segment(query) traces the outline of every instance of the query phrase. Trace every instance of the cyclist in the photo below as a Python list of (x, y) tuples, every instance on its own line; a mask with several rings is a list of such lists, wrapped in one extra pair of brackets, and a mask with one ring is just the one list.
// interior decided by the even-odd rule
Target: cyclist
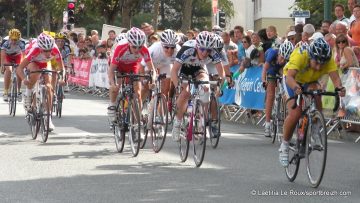
[[(201, 81), (208, 81), (209, 79), (207, 72), (203, 66), (211, 62), (214, 63), (217, 70), (220, 78), (224, 80), (225, 76), (220, 54), (214, 50), (214, 34), (204, 31), (199, 33), (195, 40), (190, 40), (186, 42), (176, 56), (176, 60), (171, 71), (171, 78), (174, 85), (177, 86), (178, 84), (178, 73), (186, 75)], [(180, 127), (182, 118), (187, 106), (187, 102), (190, 96), (189, 90), (185, 85), (177, 100), (177, 114), (174, 119), (174, 123), (172, 131), (172, 136), (175, 141), (179, 141)], [(205, 103), (209, 103), (210, 98), (209, 89), (209, 85), (203, 85), (200, 93), (201, 97), (200, 99)], [(229, 78), (228, 82), (231, 80)]]
[[(223, 50), (224, 44), (223, 40), (221, 36), (217, 34), (214, 34), (214, 50), (220, 54), (221, 59), (226, 75), (230, 75), (230, 70), (229, 61), (226, 53), (224, 49)], [(217, 73), (217, 71), (215, 66), (213, 63), (209, 63), (205, 65), (209, 74), (212, 74), (216, 75)]]
[[(153, 63), (159, 74), (166, 74), (166, 79), (162, 80), (162, 85), (161, 89), (163, 94), (168, 98), (170, 89), (170, 75), (173, 63), (174, 63), (176, 55), (180, 49), (179, 44), (177, 46), (178, 38), (175, 32), (171, 29), (167, 29), (162, 32), (160, 36), (160, 41), (153, 43), (149, 48), (149, 52), (151, 56)], [(143, 59), (141, 64), (144, 66), (146, 65)]]
[[(21, 32), (17, 29), (11, 29), (8, 34), (10, 34), (6, 37), (5, 37), (1, 44), (1, 71), (4, 75), (4, 88), (3, 99), (6, 103), (8, 100), (8, 93), (10, 86), (11, 75), (12, 71), (12, 67), (7, 66), (5, 67), (4, 68), (4, 64), (9, 64), (11, 63), (20, 64), (23, 58), (23, 54), (25, 50), (25, 42), (26, 41), (21, 38)], [(19, 78), (18, 83), (18, 101), (22, 101), (22, 94), (20, 90), (21, 86), (21, 81)]]
[[(17, 70), (18, 74), (23, 81), (24, 85), (26, 85), (26, 89), (24, 99), (24, 107), (26, 111), (31, 110), (31, 103), (33, 88), (40, 75), (39, 73), (34, 73), (29, 76), (29, 79), (25, 79), (24, 70), (26, 66), (29, 72), (48, 68), (47, 67), (47, 63), (55, 58), (60, 68), (60, 70), (64, 70), (64, 66), (60, 51), (56, 45), (54, 38), (44, 33), (41, 33), (36, 40), (33, 40), (25, 52), (27, 54), (23, 61), (20, 64)], [(50, 99), (50, 108), (52, 103), (52, 96), (51, 75), (45, 75), (45, 81), (48, 91)], [(50, 116), (49, 125), (49, 130), (51, 131), (55, 129)]]
[[(133, 26), (126, 34), (126, 38), (119, 42), (116, 48), (115, 48), (108, 74), (109, 79), (110, 83), (110, 103), (108, 109), (108, 114), (110, 121), (116, 121), (116, 100), (118, 93), (120, 87), (115, 85), (114, 76), (114, 71), (116, 70), (120, 73), (132, 73), (137, 74), (141, 60), (144, 59), (147, 67), (155, 73), (155, 70), (148, 50), (145, 46), (146, 37), (145, 33), (141, 30)], [(140, 87), (140, 82), (135, 82), (134, 85), (135, 92), (140, 100), (141, 101)], [(153, 83), (155, 80), (156, 74), (153, 74)], [(140, 103), (140, 110), (141, 108), (141, 102)]]
[[(71, 67), (71, 58), (73, 54), (71, 49), (69, 43), (67, 43), (67, 36), (63, 33), (60, 32), (55, 35), (55, 42), (61, 54), (61, 56), (63, 60), (64, 66), (66, 69), (63, 71), (62, 67), (59, 67), (59, 64), (58, 64), (56, 59), (52, 59), (49, 63), (51, 63), (51, 66), (52, 70), (56, 71), (61, 72), (62, 76), (63, 79), (65, 75), (65, 70)], [(53, 89), (54, 91), (56, 87), (57, 78), (57, 74), (52, 74), (52, 78), (51, 82)]]
[[(318, 80), (322, 75), (329, 74), (330, 77), (337, 91), (339, 91), (339, 95), (343, 97), (345, 94), (345, 89), (342, 85), (339, 75), (337, 71), (337, 67), (331, 52), (330, 47), (323, 38), (319, 38), (311, 42), (308, 49), (302, 50), (300, 47), (295, 49), (291, 55), (289, 61), (284, 68), (284, 75), (283, 84), (285, 93), (288, 98), (303, 93), (301, 91), (321, 89)], [(289, 141), (291, 138), (296, 125), (300, 118), (301, 114), (301, 109), (299, 106), (295, 109), (291, 109), (295, 101), (291, 99), (288, 103), (287, 107), (289, 112), (284, 122), (283, 135), (283, 140), (279, 150), (279, 160), (282, 166), (287, 167), (289, 163), (288, 157), (289, 153)], [(321, 98), (316, 98), (316, 105), (321, 111)], [(313, 132), (317, 133), (318, 131)]]
[(275, 90), (277, 83), (277, 77), (280, 73), (282, 68), (286, 63), (289, 59), (292, 52), (294, 48), (293, 44), (289, 40), (280, 45), (279, 49), (274, 48), (270, 48), (266, 51), (265, 56), (265, 62), (264, 67), (262, 73), (262, 81), (266, 90), (266, 98), (265, 113), (266, 117), (265, 130), (265, 137), (271, 137), (271, 129), (270, 131), (271, 123), (271, 115), (274, 101), (275, 97)]

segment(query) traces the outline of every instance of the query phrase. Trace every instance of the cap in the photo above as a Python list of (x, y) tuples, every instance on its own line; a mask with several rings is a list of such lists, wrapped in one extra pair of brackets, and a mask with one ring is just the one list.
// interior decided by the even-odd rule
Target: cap
[(294, 31), (289, 31), (287, 35), (287, 37), (296, 35), (296, 32)]
[(310, 40), (315, 40), (319, 38), (324, 38), (323, 34), (319, 32), (315, 32), (309, 39)]
[(305, 32), (309, 34), (313, 34), (315, 31), (315, 29), (313, 25), (311, 24), (306, 24), (305, 26), (304, 24), (303, 31), (304, 32)]

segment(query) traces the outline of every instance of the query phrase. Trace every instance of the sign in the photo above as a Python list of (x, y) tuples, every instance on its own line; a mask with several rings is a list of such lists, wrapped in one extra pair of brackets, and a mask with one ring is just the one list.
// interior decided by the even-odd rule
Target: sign
[(101, 59), (95, 58), (97, 59), (93, 59), (92, 62), (90, 72), (89, 85), (90, 87), (94, 87), (109, 88), (109, 84), (108, 71), (109, 66), (108, 59)]
[(265, 90), (262, 85), (261, 75), (262, 73), (262, 67), (249, 67), (241, 74), (236, 82), (236, 87), (235, 102), (240, 106), (247, 109), (264, 110), (265, 106), (264, 107), (265, 101)]
[(103, 24), (102, 32), (101, 36), (101, 40), (107, 40), (108, 38), (108, 33), (110, 30), (114, 30), (116, 34), (116, 36), (120, 34), (122, 30), (127, 29), (125, 28), (119, 27), (111, 25)]
[(293, 11), (292, 16), (294, 18), (310, 18), (310, 11), (308, 10), (296, 10), (298, 11)]
[(78, 85), (85, 86), (87, 87), (89, 84), (90, 66), (91, 68), (92, 59), (87, 59), (87, 60), (75, 58), (73, 59), (74, 69), (75, 75), (70, 75), (69, 77), (69, 81)]
[(218, 0), (212, 0), (212, 7), (213, 15), (216, 15), (218, 11)]

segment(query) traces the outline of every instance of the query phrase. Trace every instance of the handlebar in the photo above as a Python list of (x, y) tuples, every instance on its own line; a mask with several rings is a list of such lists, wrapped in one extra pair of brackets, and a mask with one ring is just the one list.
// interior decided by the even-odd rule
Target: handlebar
[(296, 100), (291, 108), (294, 109), (301, 104), (302, 100), (304, 95), (317, 96), (317, 95), (322, 96), (320, 95), (329, 96), (334, 96), (335, 98), (335, 104), (333, 110), (333, 112), (337, 111), (338, 107), (339, 109), (340, 102), (340, 98), (338, 93), (339, 89), (338, 90), (336, 87), (335, 92), (328, 92), (321, 90), (305, 91), (300, 94), (301, 95), (296, 95), (292, 97), (291, 97), (286, 101), (292, 100), (290, 99), (294, 99)]

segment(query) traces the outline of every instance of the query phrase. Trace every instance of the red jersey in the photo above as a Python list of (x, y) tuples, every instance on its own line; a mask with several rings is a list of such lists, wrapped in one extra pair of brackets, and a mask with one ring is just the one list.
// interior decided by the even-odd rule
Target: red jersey
[(56, 60), (58, 64), (60, 64), (62, 60), (61, 54), (58, 48), (55, 44), (51, 51), (50, 57), (49, 58), (45, 57), (45, 55), (41, 53), (41, 48), (39, 48), (39, 47), (36, 40), (33, 40), (29, 45), (25, 51), (26, 55), (26, 59), (31, 62), (42, 63), (47, 63), (47, 62), (52, 60)]

